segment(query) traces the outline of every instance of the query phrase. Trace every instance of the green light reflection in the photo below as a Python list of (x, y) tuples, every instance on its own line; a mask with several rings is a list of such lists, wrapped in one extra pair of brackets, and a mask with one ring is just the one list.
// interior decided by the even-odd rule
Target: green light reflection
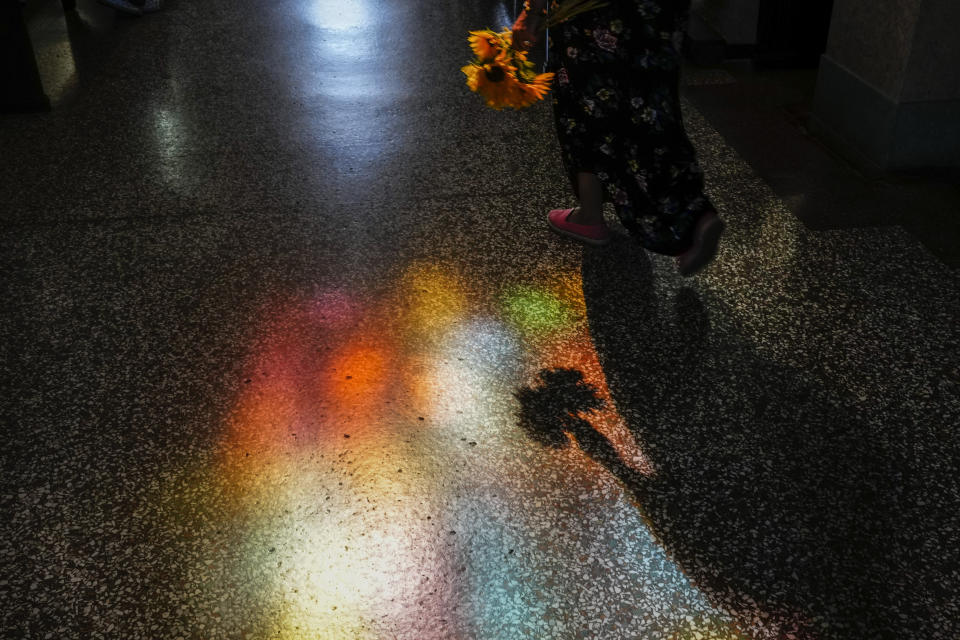
[(547, 336), (576, 324), (576, 316), (571, 308), (556, 296), (536, 288), (524, 285), (516, 285), (505, 290), (501, 297), (505, 317), (518, 328), (525, 338), (529, 339)]

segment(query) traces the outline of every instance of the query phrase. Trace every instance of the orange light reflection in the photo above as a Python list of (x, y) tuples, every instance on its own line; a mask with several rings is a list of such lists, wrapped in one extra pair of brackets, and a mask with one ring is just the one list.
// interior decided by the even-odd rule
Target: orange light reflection
[[(590, 417), (592, 423), (614, 446), (626, 464), (645, 474), (653, 472), (614, 406), (587, 327), (579, 272), (563, 274), (544, 285), (512, 285), (522, 295), (506, 299), (501, 292), (468, 287), (452, 267), (415, 262), (398, 278), (393, 294), (365, 304), (339, 290), (327, 290), (279, 308), (269, 319), (226, 424), (219, 477), (238, 512), (253, 526), (265, 528), (287, 546), (288, 569), (250, 568), (269, 572), (285, 608), (276, 635), (291, 637), (349, 629), (358, 634), (386, 610), (399, 617), (419, 594), (404, 586), (404, 574), (443, 575), (445, 559), (436, 557), (424, 567), (429, 535), (413, 533), (419, 520), (403, 506), (405, 495), (437, 494), (445, 484), (434, 460), (417, 461), (418, 450), (398, 446), (405, 429), (426, 427), (459, 436), (459, 428), (475, 429), (503, 409), (505, 399), (544, 368), (580, 369), (608, 406)], [(540, 323), (532, 333), (497, 312), (529, 300), (558, 322)], [(376, 532), (351, 515), (357, 502), (373, 506), (394, 529)], [(324, 502), (327, 512), (301, 514), (283, 526), (283, 514), (313, 502), (332, 485), (338, 503)]]

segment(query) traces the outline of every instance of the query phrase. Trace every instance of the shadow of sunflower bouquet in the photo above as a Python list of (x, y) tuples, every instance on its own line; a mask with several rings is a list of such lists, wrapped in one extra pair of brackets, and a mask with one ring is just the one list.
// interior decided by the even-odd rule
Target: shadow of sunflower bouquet
[[(488, 30), (469, 31), (468, 42), (475, 56), (471, 62), (460, 69), (467, 77), (466, 84), (470, 90), (480, 95), (488, 106), (497, 110), (508, 108), (519, 109), (527, 107), (544, 98), (549, 91), (554, 73), (536, 73), (535, 64), (528, 59), (526, 50), (513, 47), (512, 32), (509, 28), (499, 32)], [(561, 23), (587, 11), (606, 6), (606, 2), (602, 0), (568, 0), (561, 2), (554, 0), (543, 24), (543, 30)], [(530, 11), (528, 2), (524, 10)]]

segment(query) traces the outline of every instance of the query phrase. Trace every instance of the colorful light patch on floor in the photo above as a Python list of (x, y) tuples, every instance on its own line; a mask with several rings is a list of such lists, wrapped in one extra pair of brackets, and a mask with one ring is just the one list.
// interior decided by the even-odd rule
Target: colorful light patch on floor
[[(733, 619), (711, 606), (670, 561), (644, 526), (643, 516), (615, 479), (574, 445), (561, 450), (541, 449), (518, 428), (515, 392), (547, 368), (577, 369), (605, 406), (585, 416), (630, 468), (654, 474), (613, 404), (587, 328), (579, 273), (572, 272), (542, 283), (503, 283), (495, 291), (472, 285), (454, 265), (413, 263), (399, 274), (393, 287), (377, 298), (326, 289), (285, 304), (263, 321), (264, 334), (251, 354), (241, 391), (225, 424), (217, 475), (244, 543), (239, 574), (259, 576), (265, 601), (256, 626), (278, 638), (393, 638), (520, 638), (604, 637), (613, 627), (658, 629), (668, 637), (735, 638)], [(601, 610), (611, 598), (623, 599), (618, 615), (605, 621)]]

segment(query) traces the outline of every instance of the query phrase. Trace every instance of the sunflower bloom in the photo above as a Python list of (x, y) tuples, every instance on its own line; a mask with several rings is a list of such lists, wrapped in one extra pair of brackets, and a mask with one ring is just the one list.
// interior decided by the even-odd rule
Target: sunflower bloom
[(537, 74), (531, 83), (520, 83), (525, 93), (530, 96), (532, 100), (531, 104), (544, 98), (550, 90), (552, 81), (554, 77), (554, 73)]
[[(517, 109), (527, 107), (544, 98), (549, 91), (554, 74), (550, 73), (539, 74), (535, 73), (535, 65), (527, 59), (526, 52), (513, 48), (512, 30), (506, 29), (499, 32), (488, 30), (469, 31), (468, 42), (475, 56), (473, 61), (460, 69), (466, 75), (468, 88), (482, 97), (487, 105), (495, 109), (512, 108)], [(544, 28), (554, 27), (582, 13), (606, 6), (609, 0), (552, 0)], [(525, 2), (525, 12), (530, 10), (529, 4)]]
[(473, 92), (478, 92), (479, 84), (480, 80), (478, 76), (482, 72), (482, 68), (474, 64), (469, 64), (462, 67), (461, 70), (467, 77), (467, 87)]
[(497, 110), (508, 108), (518, 109), (527, 107), (542, 99), (548, 93), (553, 74), (535, 74), (533, 63), (529, 62), (525, 53), (512, 48), (512, 33), (508, 30), (499, 32), (485, 31), (471, 31), (468, 41), (475, 55), (473, 62), (461, 68), (467, 79), (466, 84), (470, 90), (480, 95), (488, 106)]
[(462, 71), (467, 77), (468, 88), (480, 95), (489, 107), (499, 110), (508, 107), (516, 108), (523, 96), (516, 75), (516, 69), (505, 56), (499, 55), (489, 62), (477, 61), (463, 67)]
[(468, 40), (471, 48), (479, 60), (487, 60), (494, 59), (500, 51), (497, 42), (497, 35), (487, 29), (480, 31), (471, 31)]

